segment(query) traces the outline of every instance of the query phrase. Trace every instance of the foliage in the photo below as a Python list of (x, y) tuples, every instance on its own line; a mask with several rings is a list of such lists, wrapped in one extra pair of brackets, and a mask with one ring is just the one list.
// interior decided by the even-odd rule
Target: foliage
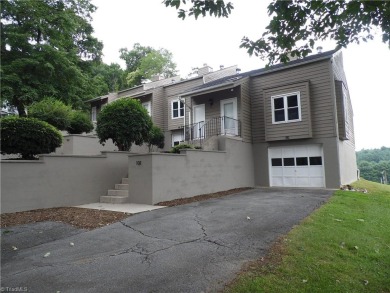
[(389, 270), (390, 252), (388, 245), (390, 241), (390, 234), (388, 230), (390, 223), (390, 215), (387, 210), (390, 205), (390, 187), (364, 180), (353, 183), (353, 187), (368, 190), (367, 194), (349, 191), (337, 191), (326, 204), (312, 214), (285, 236), (281, 240), (262, 261), (253, 262), (248, 270), (240, 275), (237, 281), (226, 292), (390, 292)]
[(149, 152), (152, 151), (154, 145), (155, 146), (160, 149), (164, 148), (165, 143), (164, 140), (165, 139), (164, 134), (160, 128), (154, 125), (153, 125), (150, 131), (148, 141)]
[(192, 5), (188, 10), (183, 9), (179, 8), (186, 4), (186, 0), (164, 0), (163, 2), (167, 7), (170, 6), (175, 7), (178, 11), (178, 17), (183, 19), (187, 16), (194, 16), (196, 20), (201, 14), (204, 18), (208, 12), (210, 16), (221, 17), (228, 17), (230, 14), (232, 9), (234, 9), (233, 5), (230, 1), (225, 4), (225, 1), (191, 1)]
[(96, 86), (101, 88), (96, 92), (96, 96), (102, 95), (106, 94), (110, 92), (116, 92), (126, 88), (127, 84), (126, 83), (126, 75), (125, 71), (121, 68), (119, 64), (115, 63), (108, 65), (102, 62), (100, 62), (91, 67), (90, 72), (95, 82)]
[(357, 162), (361, 177), (371, 181), (377, 182), (381, 183), (382, 173), (384, 171), (386, 171), (388, 180), (390, 175), (390, 148), (383, 147), (379, 149), (363, 150), (356, 152), (357, 158)]
[(66, 130), (70, 123), (71, 115), (71, 107), (66, 105), (62, 102), (52, 97), (48, 97), (38, 102), (33, 103), (28, 109), (28, 116), (31, 118), (36, 118), (43, 121), (47, 122), (55, 127), (60, 130)]
[(67, 130), (69, 134), (76, 134), (87, 133), (91, 132), (94, 128), (94, 126), (92, 122), (88, 113), (77, 110), (75, 110), (71, 112), (70, 121), (70, 125), (68, 126), (66, 130)]
[(14, 1), (6, 0), (1, 2), (1, 59), (2, 63), (1, 82), (1, 90), (2, 102), (17, 108), (20, 116), (26, 116), (25, 107), (36, 101), (40, 100), (46, 96), (54, 96), (66, 103), (78, 108), (83, 107), (83, 99), (94, 97), (91, 85), (91, 76), (84, 70), (85, 64), (101, 59), (103, 45), (97, 39), (92, 36), (93, 29), (90, 23), (92, 14), (96, 8), (87, 0), (80, 1), (66, 0), (61, 1), (47, 0)]
[(173, 147), (172, 148), (170, 152), (173, 153), (178, 153), (179, 155), (180, 151), (180, 150), (185, 149), (192, 149), (196, 148), (192, 145), (186, 144), (180, 144), (178, 145), (177, 145)]
[[(307, 1), (295, 0), (291, 1), (273, 0), (268, 7), (268, 12), (272, 19), (261, 37), (255, 41), (243, 36), (241, 47), (246, 48), (247, 52), (268, 60), (270, 64), (280, 61), (284, 62), (289, 61), (289, 57), (303, 57), (312, 52), (316, 42), (325, 40), (330, 38), (336, 41), (338, 47), (346, 47), (351, 43), (365, 42), (373, 39), (372, 31), (378, 29), (382, 31), (382, 42), (390, 44), (390, 1)], [(220, 1), (191, 1), (191, 6), (188, 10), (180, 9), (181, 5), (185, 5), (187, 0), (163, 0), (166, 6), (175, 7), (178, 11), (178, 17), (183, 19), (188, 15), (196, 18), (200, 15), (205, 16), (208, 11), (210, 15), (228, 17), (233, 7), (231, 2)]]
[(1, 119), (1, 154), (21, 154), (23, 159), (33, 159), (38, 154), (49, 153), (54, 152), (56, 148), (61, 146), (62, 140), (62, 135), (55, 127), (43, 121), (33, 118), (29, 118), (13, 116), (9, 116)]
[(173, 58), (172, 53), (165, 49), (156, 50), (148, 46), (146, 47), (142, 46), (137, 42), (130, 51), (126, 48), (120, 49), (120, 58), (126, 62), (127, 84), (129, 86), (133, 86), (140, 85), (143, 79), (150, 79), (154, 75), (159, 74), (166, 78), (176, 75), (176, 65), (171, 58)]
[(120, 151), (129, 151), (133, 143), (137, 145), (142, 145), (143, 143), (148, 141), (150, 131), (152, 127), (152, 121), (147, 111), (137, 99), (121, 98), (105, 106), (99, 114), (97, 118), (97, 126), (96, 131), (100, 141), (102, 144), (109, 139), (112, 139), (113, 143), (117, 146)]

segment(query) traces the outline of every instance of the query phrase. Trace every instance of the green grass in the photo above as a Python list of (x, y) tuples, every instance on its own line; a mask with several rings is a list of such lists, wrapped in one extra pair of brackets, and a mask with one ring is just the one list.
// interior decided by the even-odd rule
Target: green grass
[(369, 193), (345, 191), (336, 191), (329, 201), (286, 235), (273, 248), (268, 256), (262, 261), (255, 262), (244, 272), (227, 288), (225, 292), (363, 292), (390, 292), (390, 187), (364, 180), (352, 184), (357, 188), (366, 188)]

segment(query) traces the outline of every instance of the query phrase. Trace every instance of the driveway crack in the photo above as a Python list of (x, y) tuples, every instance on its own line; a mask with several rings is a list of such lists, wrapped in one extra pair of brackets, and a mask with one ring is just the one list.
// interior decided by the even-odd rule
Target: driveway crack
[(166, 240), (174, 242), (177, 242), (177, 240), (170, 239), (166, 238), (161, 238), (153, 236), (146, 234), (140, 230), (136, 229), (133, 227), (128, 225), (121, 221), (120, 222), (121, 224), (126, 227), (140, 234), (145, 237), (147, 237), (153, 239), (162, 240)]

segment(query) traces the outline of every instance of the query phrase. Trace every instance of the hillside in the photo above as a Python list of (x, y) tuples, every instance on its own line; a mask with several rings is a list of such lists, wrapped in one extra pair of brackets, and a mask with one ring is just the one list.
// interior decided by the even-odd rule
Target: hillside
[(388, 180), (389, 182), (390, 168), (390, 148), (384, 147), (379, 148), (381, 149), (364, 149), (360, 151), (356, 152), (357, 158), (357, 163), (361, 173), (361, 177), (362, 177), (368, 180), (381, 183), (382, 173), (384, 171), (386, 171)]

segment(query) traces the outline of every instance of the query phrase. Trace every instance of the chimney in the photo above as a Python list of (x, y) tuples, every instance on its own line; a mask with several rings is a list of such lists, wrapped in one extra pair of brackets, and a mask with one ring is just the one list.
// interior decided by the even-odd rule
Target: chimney
[(156, 75), (152, 75), (150, 79), (152, 82), (161, 80), (162, 79), (160, 75), (158, 74)]
[(201, 76), (205, 75), (211, 72), (213, 72), (213, 71), (212, 67), (208, 66), (206, 63), (202, 65), (204, 66), (198, 69), (198, 75)]

